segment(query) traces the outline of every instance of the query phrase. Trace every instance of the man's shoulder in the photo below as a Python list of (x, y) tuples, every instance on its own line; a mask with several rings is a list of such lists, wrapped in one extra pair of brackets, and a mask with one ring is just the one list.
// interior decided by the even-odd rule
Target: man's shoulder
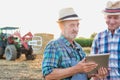
[(98, 34), (106, 34), (107, 30), (103, 30), (103, 31), (98, 32)]
[(52, 40), (51, 40), (46, 44), (52, 44), (56, 43), (56, 40), (54, 39)]
[(56, 46), (54, 45), (59, 44), (57, 39), (54, 39), (50, 41), (47, 43), (47, 47), (48, 46), (52, 45), (50, 46)]
[(98, 33), (97, 33), (96, 37), (98, 38), (101, 37), (105, 37), (107, 34), (107, 30), (103, 30), (105, 31), (102, 31)]

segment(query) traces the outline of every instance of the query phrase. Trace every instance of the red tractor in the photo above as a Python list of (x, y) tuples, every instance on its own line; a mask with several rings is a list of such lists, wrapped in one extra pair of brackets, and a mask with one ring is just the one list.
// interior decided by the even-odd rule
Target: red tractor
[(35, 58), (33, 54), (33, 50), (31, 45), (28, 44), (29, 41), (31, 41), (33, 36), (31, 32), (29, 32), (23, 36), (21, 36), (19, 31), (19, 27), (2, 27), (4, 28), (0, 28), (1, 31), (0, 36), (0, 59), (5, 58), (7, 60), (14, 60), (18, 58), (20, 58), (21, 54), (25, 54), (26, 60), (34, 60)]

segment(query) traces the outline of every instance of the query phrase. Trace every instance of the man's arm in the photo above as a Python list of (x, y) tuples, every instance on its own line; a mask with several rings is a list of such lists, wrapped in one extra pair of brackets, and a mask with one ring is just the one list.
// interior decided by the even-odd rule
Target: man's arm
[(81, 73), (79, 72), (85, 73), (90, 71), (94, 69), (95, 67), (96, 69), (97, 64), (93, 62), (86, 63), (85, 60), (86, 59), (83, 60), (76, 65), (75, 66), (63, 69), (53, 69), (53, 70), (50, 74), (46, 75), (45, 79), (48, 80), (59, 80), (64, 78), (69, 77), (77, 73)]
[(74, 67), (69, 67), (71, 68), (59, 69), (55, 69), (49, 74), (44, 78), (47, 80), (59, 80), (64, 78), (69, 77), (75, 74), (76, 72), (77, 74), (77, 70), (74, 69)]

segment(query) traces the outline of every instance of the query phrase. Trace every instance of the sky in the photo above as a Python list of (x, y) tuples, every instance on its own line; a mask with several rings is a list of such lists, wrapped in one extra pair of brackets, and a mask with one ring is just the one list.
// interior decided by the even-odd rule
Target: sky
[[(80, 21), (79, 32), (77, 37), (85, 37), (89, 38), (91, 34), (95, 32), (97, 33), (107, 28), (106, 24), (105, 23), (104, 16), (102, 12), (106, 6), (107, 1), (110, 1), (108, 0), (0, 0), (0, 27), (11, 26), (16, 27), (20, 27), (21, 34), (24, 34), (30, 31), (34, 34), (37, 33), (45, 33), (52, 34), (56, 37), (54, 38), (58, 38), (60, 34), (60, 29), (56, 21), (58, 20), (59, 12), (60, 9), (68, 7), (73, 7), (75, 11), (79, 16), (82, 20)], [(113, 1), (117, 1), (115, 0), (110, 0)]]

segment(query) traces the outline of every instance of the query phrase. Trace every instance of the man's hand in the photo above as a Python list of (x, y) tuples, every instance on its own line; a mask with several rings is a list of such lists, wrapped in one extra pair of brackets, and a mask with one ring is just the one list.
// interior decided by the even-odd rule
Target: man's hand
[(104, 78), (108, 75), (108, 71), (111, 70), (103, 67), (102, 67), (98, 70), (98, 74), (95, 74), (96, 79), (97, 78), (101, 78), (99, 79)]
[(84, 73), (85, 72), (86, 73), (91, 71), (97, 67), (99, 65), (94, 62), (86, 62), (84, 58), (82, 61), (81, 61), (76, 65), (75, 65), (77, 70), (79, 71), (77, 72), (83, 72)]

